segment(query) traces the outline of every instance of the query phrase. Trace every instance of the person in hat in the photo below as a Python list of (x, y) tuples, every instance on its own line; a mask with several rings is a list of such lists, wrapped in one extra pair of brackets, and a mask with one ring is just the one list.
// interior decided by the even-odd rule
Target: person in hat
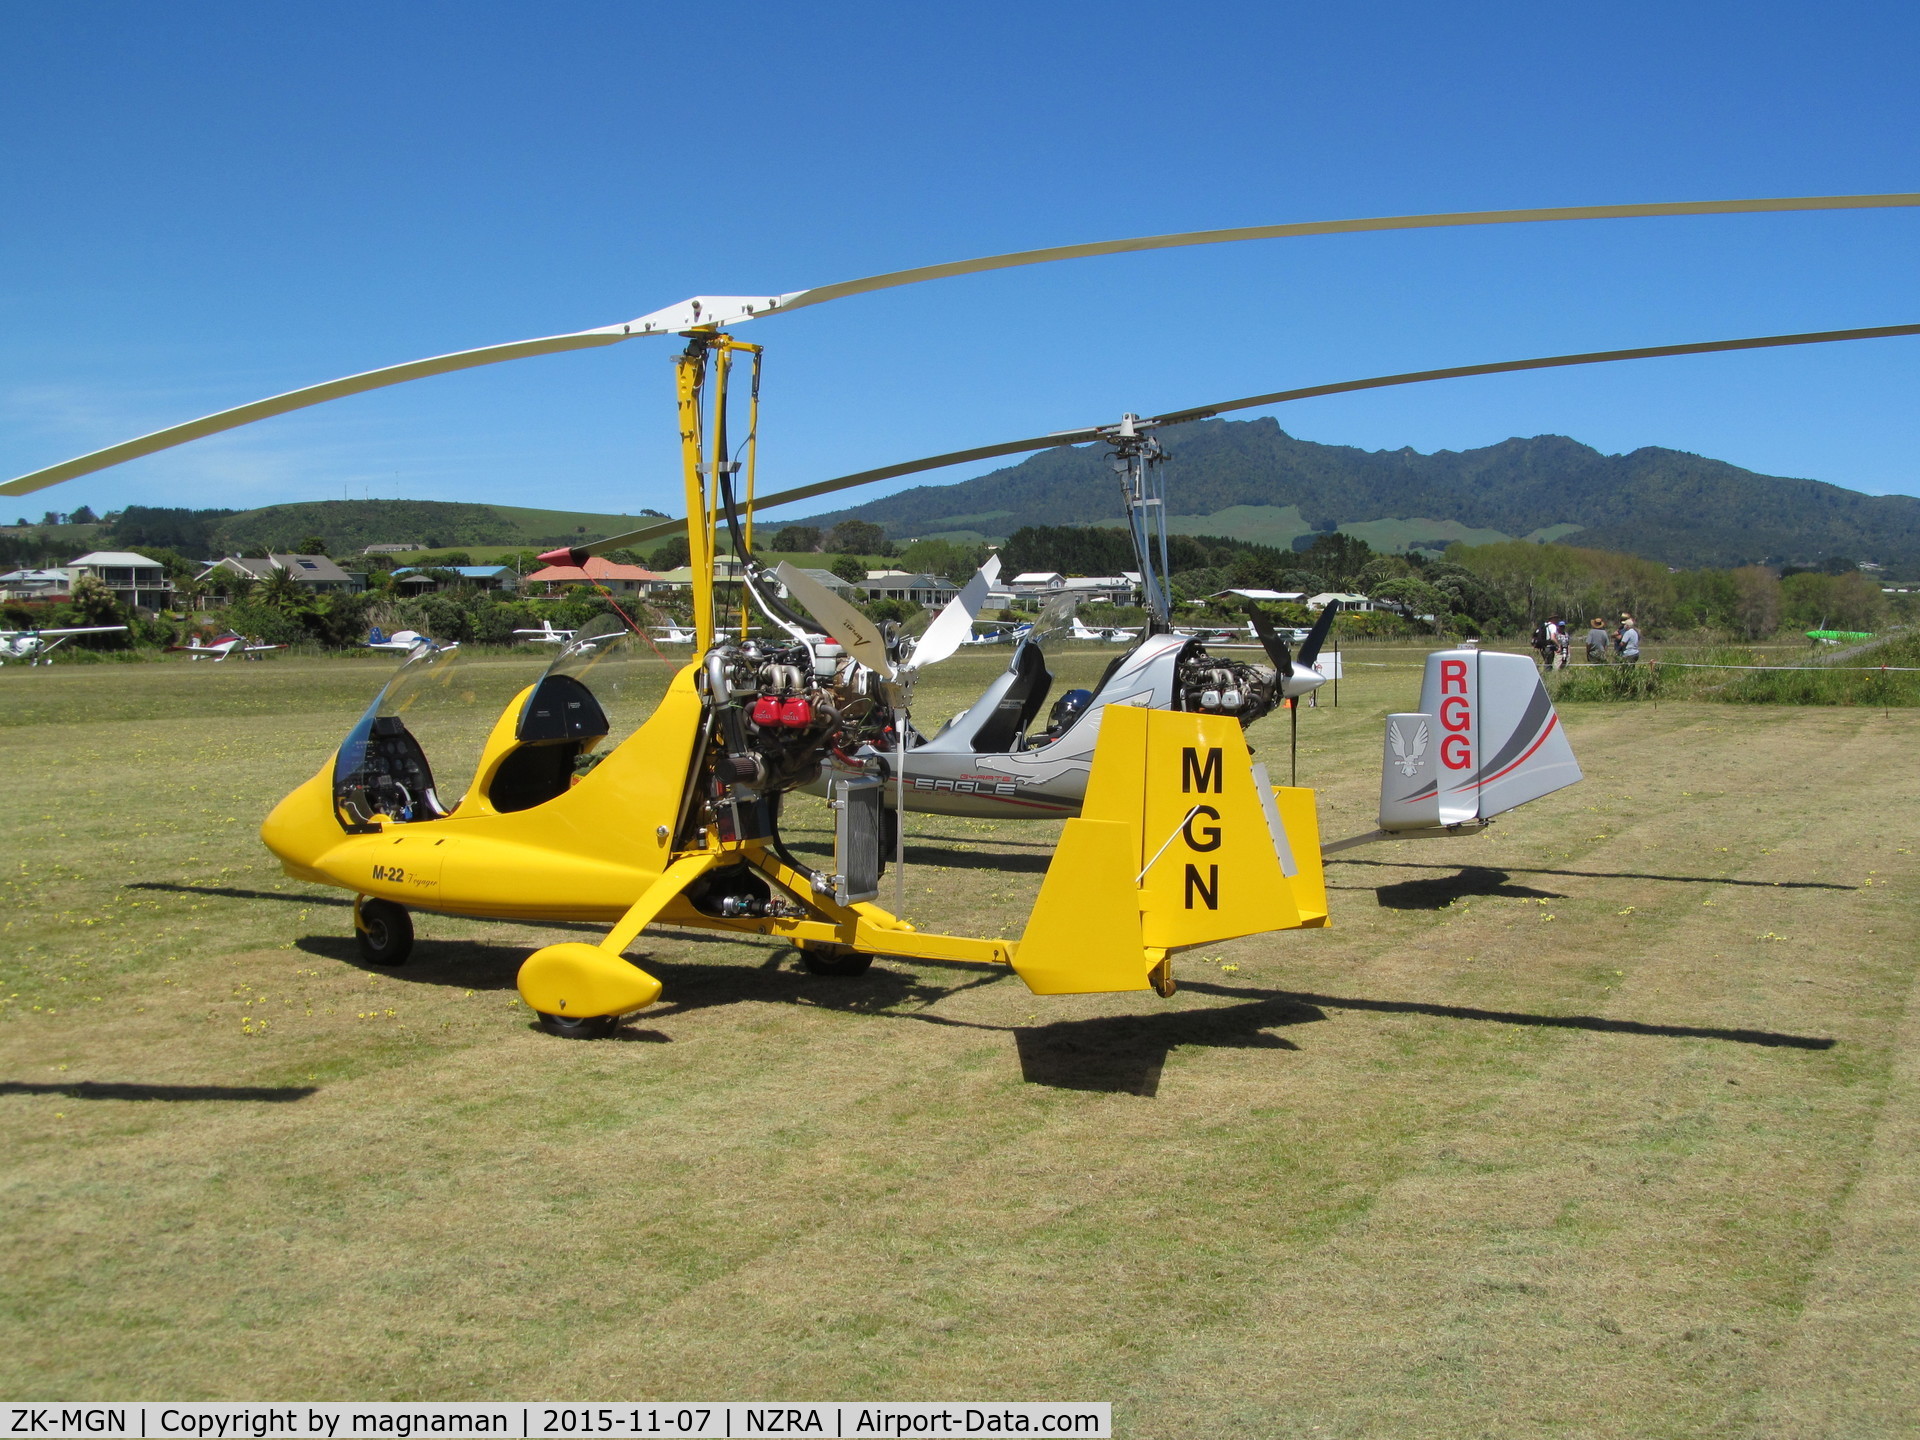
[(1585, 638), (1585, 645), (1588, 663), (1593, 664), (1603, 664), (1608, 662), (1610, 638), (1603, 621), (1600, 617), (1594, 617)]
[(1630, 614), (1622, 613), (1620, 627), (1615, 637), (1615, 643), (1621, 662), (1630, 664), (1637, 663), (1640, 657), (1641, 637), (1633, 618)]

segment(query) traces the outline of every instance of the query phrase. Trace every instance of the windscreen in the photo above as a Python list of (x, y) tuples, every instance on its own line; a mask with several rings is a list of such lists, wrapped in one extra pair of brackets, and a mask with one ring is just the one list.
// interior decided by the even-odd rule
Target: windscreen
[(469, 779), (486, 738), (510, 700), (538, 674), (538, 654), (474, 655), (428, 643), (415, 647), (354, 726), (335, 757), (334, 777), (335, 804), (343, 825), (353, 832), (373, 828), (376, 815), (403, 823), (440, 817), (456, 808), (465, 790), (448, 793), (445, 786)]
[(584, 625), (556, 655), (524, 704), (518, 724), (518, 739), (530, 743), (578, 738), (602, 754), (632, 733), (654, 711), (683, 660), (669, 660), (645, 636), (635, 633), (617, 616), (599, 616)]

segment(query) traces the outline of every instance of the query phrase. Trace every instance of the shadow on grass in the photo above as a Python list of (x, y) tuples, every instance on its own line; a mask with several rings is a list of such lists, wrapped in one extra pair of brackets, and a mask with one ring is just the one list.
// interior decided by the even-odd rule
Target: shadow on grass
[(317, 1092), (317, 1086), (292, 1086), (276, 1087), (254, 1086), (180, 1085), (80, 1081), (67, 1083), (0, 1082), (0, 1095), (59, 1095), (73, 1099), (181, 1102), (186, 1101), (210, 1101), (287, 1103), (301, 1100)]
[(1183, 1046), (1246, 1049), (1298, 1050), (1298, 1046), (1286, 1038), (1265, 1033), (1273, 1028), (1323, 1020), (1324, 1012), (1291, 996), (1214, 1009), (1168, 1012), (1156, 1015), (1101, 1017), (1014, 1029), (1023, 1080), (1054, 1088), (1155, 1096), (1168, 1053)]
[[(1200, 981), (1183, 982), (1183, 990), (1243, 1003), (1146, 1015), (1104, 1016), (1033, 1026), (991, 1024), (932, 1013), (929, 1007), (968, 990), (1009, 981), (1013, 972), (1000, 968), (948, 985), (883, 963), (855, 977), (816, 976), (804, 970), (795, 951), (775, 945), (758, 964), (683, 961), (643, 955), (634, 958), (664, 983), (666, 999), (644, 1013), (649, 1027), (706, 1009), (748, 1002), (808, 1007), (881, 1019), (1012, 1035), (1025, 1081), (1054, 1088), (1154, 1096), (1168, 1055), (1180, 1047), (1293, 1050), (1299, 1046), (1269, 1030), (1326, 1019), (1330, 1009), (1424, 1015), (1447, 1020), (1567, 1029), (1658, 1038), (1703, 1039), (1776, 1048), (1831, 1050), (1836, 1040), (1755, 1029), (1660, 1024), (1597, 1016), (1511, 1012), (1437, 1003), (1256, 990)], [(305, 952), (409, 982), (475, 989), (509, 990), (527, 949), (474, 941), (418, 941), (409, 963), (394, 968), (365, 965), (352, 939), (310, 936), (296, 943)], [(657, 1029), (622, 1026), (612, 1038), (631, 1043), (669, 1043), (673, 1037)]]
[[(1508, 871), (1526, 874), (1587, 878), (1652, 880), (1673, 883), (1726, 885), (1759, 888), (1807, 889), (1843, 891), (1855, 891), (1857, 886), (1832, 882), (1748, 880), (1721, 876), (1695, 876), (1634, 872), (1597, 872), (1539, 867), (1511, 866)], [(1327, 861), (1328, 866), (1341, 865), (1432, 870), (1452, 867), (1448, 865), (1414, 862), (1393, 862), (1378, 860), (1335, 858)]]
[(1375, 891), (1380, 907), (1413, 910), (1438, 910), (1461, 898), (1497, 897), (1505, 898), (1554, 899), (1564, 898), (1565, 894), (1512, 883), (1509, 871), (1470, 865), (1454, 875), (1404, 881), (1376, 887)]
[[(1549, 1015), (1525, 1012), (1508, 1012), (1428, 1002), (1382, 1000), (1290, 992), (1285, 997), (1304, 1005), (1387, 1013), (1423, 1014), (1438, 1018), (1669, 1038), (1707, 1039), (1777, 1048), (1829, 1050), (1839, 1043), (1834, 1038), (1806, 1036), (1755, 1029), (1670, 1025), (1585, 1015)], [(1266, 993), (1195, 981), (1185, 987), (1201, 992), (1226, 996), (1252, 996)]]
[(251, 900), (269, 900), (310, 905), (351, 907), (353, 902), (350, 896), (338, 893), (262, 891), (232, 887), (161, 882), (130, 882), (123, 888)]

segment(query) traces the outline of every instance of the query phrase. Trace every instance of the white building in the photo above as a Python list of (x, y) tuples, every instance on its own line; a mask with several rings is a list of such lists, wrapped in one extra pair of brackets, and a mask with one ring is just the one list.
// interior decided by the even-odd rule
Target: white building
[(1324, 609), (1329, 602), (1339, 600), (1344, 611), (1369, 612), (1376, 608), (1373, 601), (1362, 595), (1344, 592), (1323, 592), (1306, 598), (1305, 603), (1308, 608), (1315, 611)]
[(173, 603), (173, 586), (163, 565), (145, 556), (130, 552), (101, 551), (88, 553), (70, 562), (67, 568), (72, 583), (84, 576), (95, 578), (113, 590), (120, 603), (130, 608), (165, 609)]

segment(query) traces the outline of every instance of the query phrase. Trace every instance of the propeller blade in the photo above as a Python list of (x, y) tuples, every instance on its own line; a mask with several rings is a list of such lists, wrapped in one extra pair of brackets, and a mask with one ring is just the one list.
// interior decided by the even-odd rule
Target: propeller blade
[(880, 626), (839, 596), (788, 562), (782, 562), (774, 571), (791, 596), (816, 618), (839, 644), (860, 663), (890, 681), (895, 673)]
[[(377, 369), (226, 410), (23, 475), (0, 486), (0, 494), (23, 494), (212, 434), (347, 395), (476, 366), (698, 328), (718, 328), (781, 311), (937, 279), (1064, 260), (1201, 245), (1346, 233), (1559, 221), (1907, 207), (1920, 206), (1920, 192), (1548, 208), (1364, 218), (1197, 231), (1032, 250), (899, 271), (773, 296), (698, 296), (623, 323), (580, 332), (485, 347)], [(1020, 443), (1007, 448), (958, 453), (943, 464), (1048, 445)], [(764, 504), (807, 498), (828, 490), (803, 487)], [(869, 472), (867, 479), (878, 480), (913, 471)], [(624, 543), (650, 538), (635, 531)]]
[(1257, 602), (1248, 601), (1246, 607), (1256, 636), (1275, 667), (1275, 674), (1283, 678), (1292, 675), (1293, 661), (1288, 646), (1276, 633), (1267, 617), (1259, 608)]
[(1337, 599), (1330, 599), (1318, 617), (1300, 651), (1297, 662), (1301, 665), (1311, 668), (1323, 647), (1342, 602)]
[(938, 616), (920, 638), (911, 655), (911, 667), (916, 672), (949, 657), (971, 633), (973, 622), (983, 607), (993, 583), (997, 580), (1000, 567), (1000, 557), (995, 553), (973, 575), (959, 593), (944, 606)]

